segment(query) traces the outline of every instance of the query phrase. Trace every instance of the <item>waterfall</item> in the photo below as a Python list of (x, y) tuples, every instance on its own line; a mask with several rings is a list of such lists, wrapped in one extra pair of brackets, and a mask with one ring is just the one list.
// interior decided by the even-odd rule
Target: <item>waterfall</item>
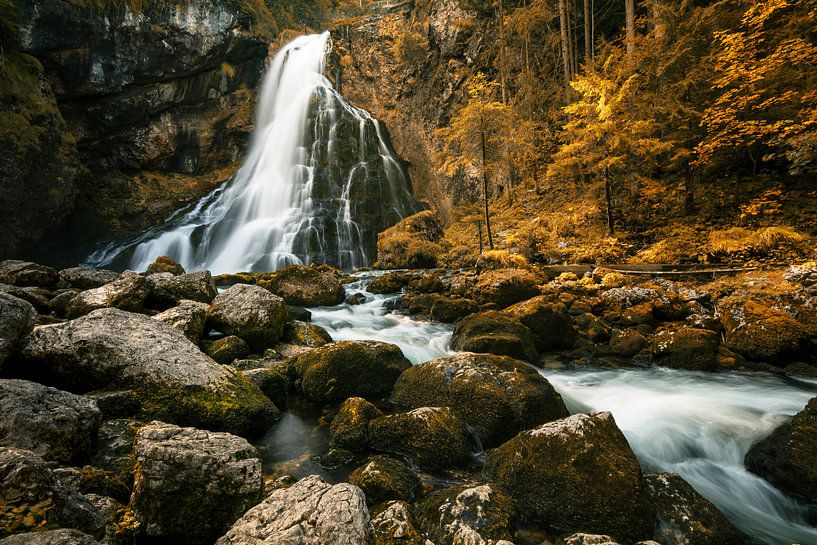
[(241, 271), (272, 271), (294, 263), (325, 263), (345, 269), (368, 265), (376, 254), (376, 233), (418, 210), (408, 188), (408, 181), (381, 125), (367, 112), (348, 104), (324, 75), (326, 59), (332, 48), (329, 33), (298, 37), (281, 49), (270, 63), (259, 93), (255, 130), (244, 162), (232, 179), (188, 209), (177, 212), (160, 227), (148, 231), (126, 244), (112, 244), (87, 258), (88, 265), (124, 266), (142, 271), (158, 256), (169, 255), (189, 270), (210, 269), (214, 274)]

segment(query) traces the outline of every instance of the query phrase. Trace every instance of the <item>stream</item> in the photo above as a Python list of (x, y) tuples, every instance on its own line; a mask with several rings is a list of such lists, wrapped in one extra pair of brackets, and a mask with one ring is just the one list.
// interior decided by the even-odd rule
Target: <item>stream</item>
[[(651, 367), (647, 368), (609, 369), (572, 368), (539, 370), (561, 394), (571, 412), (611, 411), (645, 470), (678, 473), (700, 493), (720, 508), (737, 527), (761, 542), (771, 545), (794, 544), (817, 545), (817, 529), (806, 524), (806, 508), (744, 468), (743, 459), (750, 446), (803, 408), (810, 398), (817, 396), (817, 382), (789, 379), (762, 373), (706, 373)], [(420, 321), (390, 312), (386, 304), (400, 296), (371, 294), (365, 291), (366, 279), (347, 285), (347, 293), (362, 292), (366, 297), (366, 303), (312, 309), (312, 322), (326, 328), (335, 341), (373, 339), (397, 344), (414, 364), (452, 353), (448, 348), (452, 326)], [(262, 442), (262, 449), (270, 452), (283, 447), (295, 450), (288, 455), (297, 456), (298, 450), (318, 452), (328, 444), (328, 430), (314, 432), (314, 423), (322, 416), (311, 412), (311, 407), (295, 406)], [(314, 462), (301, 469), (303, 473), (322, 472)]]

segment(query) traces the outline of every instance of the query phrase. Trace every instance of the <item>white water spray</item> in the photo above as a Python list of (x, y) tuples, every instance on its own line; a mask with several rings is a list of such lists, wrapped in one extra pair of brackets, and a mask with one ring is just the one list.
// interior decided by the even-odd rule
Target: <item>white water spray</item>
[(393, 155), (379, 123), (366, 112), (347, 103), (324, 75), (326, 59), (332, 47), (329, 33), (298, 37), (278, 51), (267, 71), (259, 94), (256, 128), (245, 161), (232, 180), (197, 203), (191, 210), (173, 215), (164, 225), (124, 245), (106, 247), (86, 260), (93, 265), (123, 264), (134, 270), (143, 270), (160, 255), (169, 255), (189, 270), (208, 269), (215, 274), (240, 271), (272, 271), (293, 263), (321, 262), (348, 269), (368, 265), (373, 257), (376, 233), (416, 211), (404, 172)]

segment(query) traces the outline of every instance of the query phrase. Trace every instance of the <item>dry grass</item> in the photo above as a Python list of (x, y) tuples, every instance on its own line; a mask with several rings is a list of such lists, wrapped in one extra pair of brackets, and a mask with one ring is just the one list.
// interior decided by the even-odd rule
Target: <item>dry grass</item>
[(720, 231), (712, 231), (709, 236), (709, 242), (708, 249), (710, 253), (717, 255), (749, 254), (761, 256), (769, 254), (771, 251), (783, 248), (795, 248), (805, 242), (809, 238), (790, 227), (764, 227), (757, 230), (752, 230), (736, 227)]
[(530, 266), (528, 260), (523, 256), (519, 254), (513, 254), (506, 250), (490, 250), (483, 253), (478, 260), (478, 265), (483, 268), (488, 269), (501, 269), (505, 268), (512, 269), (526, 269)]

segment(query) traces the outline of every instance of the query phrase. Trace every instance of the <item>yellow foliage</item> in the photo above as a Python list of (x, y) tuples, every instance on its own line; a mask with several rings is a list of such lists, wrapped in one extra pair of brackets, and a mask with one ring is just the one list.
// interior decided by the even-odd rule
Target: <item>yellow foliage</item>
[(742, 228), (736, 227), (720, 231), (714, 231), (710, 233), (708, 250), (713, 254), (728, 254), (749, 253), (757, 255), (764, 255), (780, 247), (797, 245), (804, 242), (808, 237), (791, 228), (785, 227), (770, 227), (759, 229), (754, 231)]
[(529, 267), (529, 262), (523, 255), (511, 253), (506, 250), (490, 250), (485, 252), (479, 257), (478, 266), (487, 269), (511, 268), (518, 269), (525, 269)]

